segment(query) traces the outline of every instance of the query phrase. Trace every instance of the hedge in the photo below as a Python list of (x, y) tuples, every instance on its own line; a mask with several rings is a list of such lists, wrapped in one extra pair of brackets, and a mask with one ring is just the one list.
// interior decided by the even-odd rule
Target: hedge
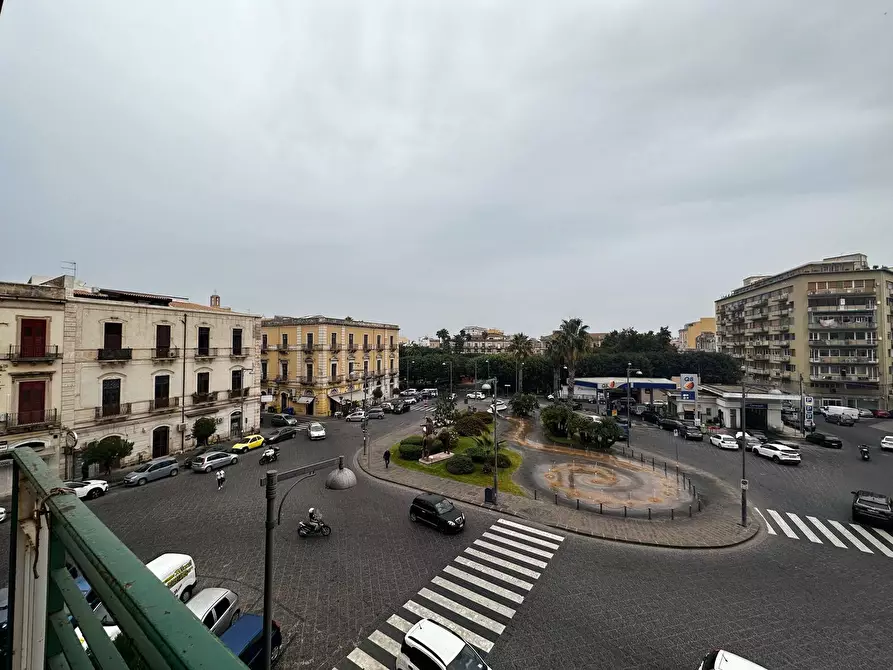
[(401, 440), (401, 444), (412, 445), (416, 445), (421, 446), (423, 443), (423, 436), (419, 435), (411, 435)]
[(482, 447), (475, 445), (465, 450), (464, 454), (468, 456), (474, 463), (484, 463), (492, 460), (492, 452)]
[(477, 412), (471, 416), (473, 416), (481, 420), (484, 425), (488, 425), (492, 422), (493, 418), (491, 413), (485, 412)]
[(496, 462), (498, 468), (502, 469), (506, 468), (511, 467), (512, 463), (508, 455), (500, 451), (497, 455)]
[(415, 461), (419, 460), (422, 454), (422, 449), (421, 445), (402, 443), (399, 446), (399, 451), (401, 459)]
[(486, 426), (476, 415), (467, 415), (460, 418), (455, 425), (456, 432), (461, 436), (466, 437), (473, 437), (481, 434), (486, 430)]
[(452, 456), (447, 462), (446, 467), (447, 471), (453, 474), (459, 475), (473, 473), (475, 468), (474, 464), (470, 458), (462, 454)]

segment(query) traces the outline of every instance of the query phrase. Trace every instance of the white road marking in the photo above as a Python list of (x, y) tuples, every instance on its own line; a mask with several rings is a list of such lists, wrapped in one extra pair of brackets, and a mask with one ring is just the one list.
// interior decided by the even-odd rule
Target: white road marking
[(402, 618), (397, 615), (393, 615), (388, 618), (387, 623), (404, 633), (408, 632), (412, 626), (409, 622)]
[(823, 544), (817, 535), (795, 514), (788, 512), (786, 514), (811, 542), (821, 544)]
[(465, 566), (473, 568), (491, 577), (499, 579), (512, 585), (529, 591), (533, 588), (533, 584), (524, 580), (519, 579), (513, 575), (494, 569), (475, 561), (468, 559), (463, 556), (458, 556), (455, 561)]
[(847, 546), (842, 542), (818, 519), (812, 516), (805, 517), (834, 545), (841, 548), (847, 548)]
[(487, 590), (506, 599), (519, 604), (523, 602), (524, 597), (500, 586), (491, 583), (450, 565), (443, 570), (453, 576)]
[(540, 578), (541, 573), (515, 564), (469, 547), (465, 552), (499, 566), (511, 569), (521, 574), (534, 579)]
[(394, 640), (390, 637), (378, 630), (376, 630), (369, 636), (369, 640), (376, 644), (383, 649), (395, 657), (399, 655), (401, 648), (401, 643)]
[(850, 526), (869, 541), (873, 545), (887, 557), (893, 557), (893, 551), (892, 551), (877, 539), (863, 527), (857, 524), (851, 523)]
[(827, 521), (842, 535), (861, 551), (865, 553), (875, 553), (857, 538), (845, 527), (839, 522), (832, 520)]
[(893, 546), (893, 537), (883, 529), (878, 528), (874, 530), (888, 542)]
[(498, 518), (498, 523), (520, 529), (528, 533), (534, 534), (558, 542), (562, 542), (565, 538), (561, 536), (534, 528), (502, 518)]
[(411, 600), (403, 606), (404, 608), (420, 617), (430, 619), (447, 628), (461, 637), (467, 642), (477, 647), (486, 653), (488, 653), (493, 649), (494, 643), (471, 631), (470, 631), (435, 612)]
[(758, 508), (754, 507), (755, 511), (758, 513), (765, 523), (767, 528), (767, 532), (771, 535), (775, 535), (777, 534), (771, 525), (762, 513)]
[(357, 647), (346, 657), (351, 661), (364, 670), (389, 670), (388, 668), (369, 655)]
[(781, 516), (781, 515), (774, 510), (770, 509), (766, 511), (772, 516), (776, 523), (786, 535), (790, 538), (795, 539), (799, 539), (799, 538)]
[(490, 529), (491, 530), (500, 534), (507, 535), (514, 538), (522, 540), (528, 543), (533, 544), (553, 550), (558, 550), (560, 545), (556, 544), (522, 533), (494, 524)]
[(443, 578), (437, 576), (432, 579), (432, 583), (474, 602), (508, 618), (512, 618), (515, 614), (515, 610), (509, 607), (503, 605), (493, 600)]
[(537, 560), (502, 547), (482, 540), (475, 540), (474, 544), (525, 563), (529, 564), (542, 569), (547, 567), (547, 563), (543, 561)]
[(536, 548), (520, 542), (515, 541), (497, 534), (487, 532), (483, 532), (482, 537), (516, 548), (529, 552), (547, 559), (551, 559), (554, 555), (554, 553)]
[(504, 625), (457, 602), (438, 593), (434, 592), (427, 588), (423, 588), (419, 591), (418, 595), (451, 611), (499, 635), (506, 629)]

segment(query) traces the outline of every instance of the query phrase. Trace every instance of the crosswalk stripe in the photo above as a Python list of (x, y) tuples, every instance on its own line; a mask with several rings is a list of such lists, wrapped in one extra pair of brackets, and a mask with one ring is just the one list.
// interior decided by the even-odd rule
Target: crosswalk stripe
[(549, 542), (539, 538), (528, 535), (494, 524), (490, 529), (498, 533), (507, 535), (524, 541), (530, 543), (557, 551), (560, 545)]
[(550, 559), (554, 556), (554, 553), (533, 547), (523, 543), (501, 536), (501, 535), (488, 532), (484, 532), (481, 537), (500, 542), (503, 544), (523, 550), (545, 558)]
[(767, 531), (770, 535), (776, 535), (777, 533), (762, 513), (758, 508), (754, 507), (755, 511), (760, 515), (766, 525)]
[(811, 516), (805, 517), (834, 545), (841, 548), (847, 548), (845, 544), (838, 539), (823, 523), (818, 518)]
[(558, 542), (563, 542), (564, 537), (515, 522), (502, 518), (500, 518), (496, 521), (501, 524), (522, 530), (525, 532), (537, 535)]
[(874, 530), (888, 542), (893, 546), (893, 537), (883, 529), (878, 528)]
[(540, 568), (544, 568), (548, 565), (546, 562), (537, 560), (488, 542), (481, 540), (475, 540), (474, 543), (476, 545), (504, 555)]
[(515, 610), (509, 607), (503, 605), (493, 600), (443, 578), (437, 576), (432, 579), (432, 583), (474, 602), (508, 618), (512, 618), (515, 614)]
[(412, 626), (409, 622), (402, 618), (397, 615), (392, 615), (388, 618), (387, 623), (404, 633), (408, 632)]
[(788, 512), (787, 515), (809, 540), (814, 543), (823, 544), (817, 535), (795, 514)]
[(495, 644), (485, 638), (457, 624), (435, 612), (411, 600), (410, 599), (403, 607), (420, 617), (429, 619), (449, 629), (461, 637), (467, 642), (477, 647), (486, 653), (489, 653)]
[(851, 533), (839, 522), (832, 520), (827, 521), (842, 535), (861, 551), (867, 553), (873, 553), (869, 548)]
[(424, 598), (445, 608), (482, 627), (492, 631), (500, 636), (505, 629), (504, 625), (457, 602), (425, 587), (420, 590), (418, 594)]
[(776, 523), (786, 535), (790, 538), (795, 539), (799, 539), (799, 538), (790, 527), (784, 520), (779, 513), (774, 510), (770, 509), (766, 511), (772, 516)]
[(509, 590), (479, 578), (469, 573), (449, 565), (443, 570), (453, 576), (487, 590), (506, 599), (519, 604), (523, 602), (524, 597)]
[(529, 582), (520, 579), (514, 576), (466, 558), (463, 556), (459, 556), (454, 560), (461, 564), (475, 569), (489, 576), (529, 591), (533, 588), (533, 584)]
[(857, 524), (851, 523), (850, 526), (869, 541), (873, 545), (887, 557), (893, 557), (893, 551), (892, 551), (861, 526)]
[(358, 648), (355, 648), (346, 658), (364, 670), (389, 670), (388, 668), (369, 655), (365, 652)]
[(370, 640), (395, 657), (399, 655), (401, 648), (401, 644), (378, 630), (375, 630), (369, 637)]
[(468, 547), (465, 552), (499, 566), (510, 569), (523, 575), (535, 579), (540, 579), (541, 573), (515, 564), (508, 561), (477, 550), (472, 547)]

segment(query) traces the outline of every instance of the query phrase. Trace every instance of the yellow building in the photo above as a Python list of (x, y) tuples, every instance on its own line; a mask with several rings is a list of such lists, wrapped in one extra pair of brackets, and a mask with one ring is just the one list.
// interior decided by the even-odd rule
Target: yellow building
[(361, 401), (365, 396), (371, 401), (375, 389), (380, 387), (383, 399), (391, 398), (393, 387), (399, 386), (399, 325), (316, 316), (296, 318), (276, 316), (262, 321), (261, 370), (262, 385), (274, 396), (273, 402), (281, 412), (293, 407), (295, 413), (322, 416), (334, 415), (346, 400)]
[(706, 333), (716, 333), (716, 317), (703, 317), (697, 321), (685, 324), (679, 332), (680, 347), (685, 350), (696, 350), (699, 336)]

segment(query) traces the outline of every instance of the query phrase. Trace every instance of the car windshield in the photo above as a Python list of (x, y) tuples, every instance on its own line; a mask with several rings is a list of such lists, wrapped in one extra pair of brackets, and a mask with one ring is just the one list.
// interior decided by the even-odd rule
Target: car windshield
[(445, 514), (450, 512), (455, 509), (452, 503), (446, 499), (435, 504), (435, 508), (438, 514)]
[(467, 643), (460, 651), (458, 655), (447, 665), (447, 670), (477, 670), (484, 667), (480, 658)]
[(148, 471), (151, 465), (151, 463), (146, 463), (133, 471), (139, 473)]
[(890, 506), (878, 498), (859, 497), (859, 503), (872, 508), (885, 511), (890, 511)]

